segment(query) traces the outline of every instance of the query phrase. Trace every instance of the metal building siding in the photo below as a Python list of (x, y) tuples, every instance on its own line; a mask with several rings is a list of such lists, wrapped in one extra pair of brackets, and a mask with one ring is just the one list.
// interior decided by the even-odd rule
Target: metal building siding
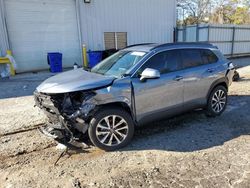
[(249, 54), (250, 52), (250, 42), (235, 42), (234, 47), (234, 53), (237, 54)]
[(249, 28), (245, 29), (247, 28), (242, 29), (244, 28), (240, 29), (237, 29), (235, 33), (235, 40), (238, 41), (246, 41), (246, 40), (250, 41), (250, 26)]
[(81, 22), (82, 20), (82, 34), (83, 42), (86, 43), (91, 50), (104, 50), (104, 32), (127, 32), (127, 41), (129, 45), (137, 43), (152, 42), (164, 43), (165, 42), (173, 42), (173, 30), (176, 24), (175, 19), (175, 0), (127, 0), (92, 0), (90, 4), (82, 3), (81, 11), (82, 13)]
[[(225, 55), (236, 56), (250, 54), (250, 26), (246, 25), (232, 25), (222, 24), (224, 25), (212, 24), (208, 25), (206, 24), (202, 24), (197, 26), (193, 26), (195, 25), (185, 27), (181, 27), (177, 29), (178, 33), (178, 40), (179, 42), (184, 41), (184, 37), (186, 42), (192, 42), (196, 41), (195, 38), (197, 37), (196, 32), (196, 30), (200, 31), (198, 35), (199, 41), (203, 41), (212, 43), (220, 49)], [(186, 32), (184, 32), (185, 30), (186, 28)], [(196, 28), (195, 30), (193, 29)]]
[(231, 43), (211, 43), (218, 47), (223, 54), (227, 55), (231, 54), (231, 50), (232, 46)]
[(195, 42), (196, 40), (196, 26), (190, 26), (192, 27), (187, 27), (186, 32), (186, 40), (190, 42)]
[(6, 28), (5, 17), (4, 4), (3, 0), (0, 0), (0, 56), (5, 56), (6, 54), (6, 50), (10, 49), (9, 48), (9, 45), (7, 32)]
[(80, 63), (81, 51), (78, 36), (77, 24), (75, 4), (75, 0), (5, 0), (6, 12), (6, 19), (10, 42), (11, 48), (15, 57), (18, 67), (18, 72), (45, 69), (49, 67), (47, 63), (47, 53), (57, 51), (63, 53), (63, 66), (73, 66), (74, 62)]
[(178, 30), (177, 33), (178, 31), (177, 36), (177, 40), (178, 38), (177, 42), (184, 42), (184, 37), (183, 39), (184, 31), (185, 30)]
[(219, 30), (215, 28), (211, 28), (210, 31), (210, 41), (231, 41), (232, 39), (232, 30), (228, 29), (221, 29)]
[(205, 27), (204, 29), (200, 29), (199, 32), (199, 42), (206, 42), (210, 39), (207, 38), (210, 37), (208, 35), (208, 31)]

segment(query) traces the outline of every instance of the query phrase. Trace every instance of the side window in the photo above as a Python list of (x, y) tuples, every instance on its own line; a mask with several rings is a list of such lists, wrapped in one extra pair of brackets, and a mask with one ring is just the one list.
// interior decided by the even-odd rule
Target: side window
[(167, 52), (167, 59), (166, 61), (164, 73), (177, 71), (182, 69), (182, 64), (180, 54), (180, 50), (171, 50)]
[(186, 50), (181, 50), (182, 61), (183, 63), (183, 68), (189, 68), (198, 66), (203, 65), (203, 62), (200, 51), (199, 49), (184, 49)]
[(181, 62), (179, 52), (178, 50), (170, 50), (168, 51), (159, 53), (150, 58), (140, 69), (138, 72), (138, 76), (139, 75), (147, 68), (150, 68), (158, 70), (161, 74), (162, 74), (179, 70), (183, 67), (181, 67)]
[(155, 69), (161, 72), (162, 72), (162, 71), (164, 68), (165, 63), (166, 59), (166, 55), (163, 51), (162, 53), (157, 54), (150, 58), (140, 69), (139, 74), (141, 74), (146, 68), (150, 68)]
[(210, 50), (201, 50), (201, 54), (203, 61), (204, 64), (209, 64), (216, 63), (218, 61), (218, 57)]

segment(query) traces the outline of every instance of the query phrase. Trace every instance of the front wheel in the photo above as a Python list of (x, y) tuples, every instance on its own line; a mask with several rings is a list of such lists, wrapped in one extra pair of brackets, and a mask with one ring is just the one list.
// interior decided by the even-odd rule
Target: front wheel
[(99, 148), (107, 151), (111, 151), (119, 149), (126, 146), (131, 140), (133, 136), (134, 132), (134, 124), (131, 117), (129, 113), (119, 108), (111, 109), (110, 109), (105, 108), (98, 112), (97, 112), (90, 122), (90, 126), (88, 131), (90, 139), (95, 146), (99, 147)]
[(228, 99), (227, 89), (223, 86), (218, 86), (212, 91), (209, 97), (207, 106), (207, 110), (206, 114), (211, 117), (215, 117), (220, 115), (225, 111), (227, 104), (227, 97)]

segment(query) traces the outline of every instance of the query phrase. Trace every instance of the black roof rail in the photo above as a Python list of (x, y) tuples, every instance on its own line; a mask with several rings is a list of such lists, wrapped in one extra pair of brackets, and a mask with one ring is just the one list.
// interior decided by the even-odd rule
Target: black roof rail
[(137, 46), (148, 45), (156, 44), (154, 43), (142, 43), (138, 44), (130, 45), (124, 48), (124, 49), (133, 47)]
[(169, 43), (161, 44), (157, 46), (152, 49), (150, 50), (152, 50), (163, 47), (175, 46), (176, 44), (176, 46), (181, 45), (190, 45), (203, 46), (212, 47), (216, 48), (217, 47), (212, 44), (204, 42), (177, 42), (175, 43)]

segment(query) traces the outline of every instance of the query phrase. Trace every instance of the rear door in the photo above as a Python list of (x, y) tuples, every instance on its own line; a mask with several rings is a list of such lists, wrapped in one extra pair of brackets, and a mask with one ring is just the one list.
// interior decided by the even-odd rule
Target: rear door
[(211, 50), (205, 49), (182, 49), (181, 52), (183, 67), (185, 69), (183, 82), (184, 80), (184, 103), (195, 102), (193, 103), (201, 104), (205, 103), (207, 94), (213, 82), (217, 79), (218, 79), (218, 75), (216, 70), (219, 65), (219, 62), (217, 57)]

